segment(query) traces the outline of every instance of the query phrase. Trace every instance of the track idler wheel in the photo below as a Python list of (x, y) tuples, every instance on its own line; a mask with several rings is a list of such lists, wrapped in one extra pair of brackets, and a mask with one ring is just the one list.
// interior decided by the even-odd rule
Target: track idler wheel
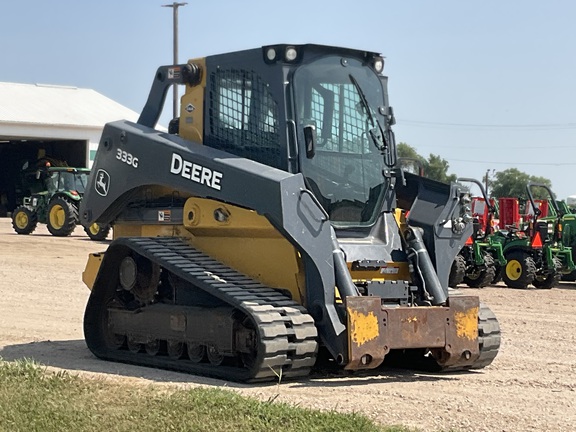
[(143, 257), (128, 255), (123, 258), (120, 264), (119, 273), (120, 285), (127, 291), (131, 292), (135, 299), (144, 304), (148, 304), (152, 302), (157, 291), (160, 278), (160, 267)]
[(210, 363), (215, 366), (218, 366), (222, 364), (224, 360), (224, 356), (222, 352), (220, 351), (216, 345), (208, 345), (206, 350), (207, 352), (207, 357)]
[(206, 347), (203, 345), (196, 343), (188, 343), (187, 346), (187, 350), (188, 356), (190, 360), (191, 361), (195, 363), (201, 363), (204, 358), (206, 354)]
[(145, 344), (144, 343), (144, 348), (147, 354), (153, 356), (157, 355), (159, 353), (160, 349), (160, 341), (156, 339), (150, 341)]
[(177, 359), (175, 360), (182, 358), (184, 354), (184, 343), (182, 342), (169, 340), (168, 342), (167, 340), (167, 355), (172, 359)]
[(240, 354), (240, 359), (242, 363), (247, 369), (251, 369), (253, 367), (256, 360), (257, 352), (257, 338), (254, 322), (247, 317), (242, 318), (240, 316), (241, 328), (238, 333), (241, 337), (243, 348)]
[(142, 344), (135, 339), (129, 336), (127, 338), (127, 346), (129, 351), (133, 353), (137, 353), (141, 352), (142, 348)]
[(137, 266), (135, 260), (131, 256), (127, 256), (120, 262), (119, 273), (119, 277), (120, 283), (123, 288), (128, 291), (132, 290), (136, 283), (137, 273)]
[(106, 344), (109, 348), (114, 349), (118, 349), (122, 348), (125, 344), (126, 342), (126, 338), (124, 335), (116, 334), (112, 333), (109, 329), (107, 336), (106, 334)]

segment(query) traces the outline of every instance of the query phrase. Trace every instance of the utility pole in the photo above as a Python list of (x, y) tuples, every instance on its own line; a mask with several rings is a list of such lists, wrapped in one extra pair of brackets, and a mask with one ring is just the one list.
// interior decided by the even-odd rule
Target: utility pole
[[(489, 185), (489, 181), (490, 169), (487, 169), (485, 176), (485, 185), (486, 195), (489, 196), (488, 189)], [(495, 171), (495, 169), (492, 169), (492, 175), (494, 175)]]
[[(162, 5), (162, 7), (169, 7), (173, 9), (173, 64), (176, 65), (178, 64), (178, 7), (187, 5), (187, 2), (178, 3), (180, 2), (174, 2), (171, 4)], [(178, 115), (178, 86), (174, 84), (173, 87), (173, 118), (176, 118)]]

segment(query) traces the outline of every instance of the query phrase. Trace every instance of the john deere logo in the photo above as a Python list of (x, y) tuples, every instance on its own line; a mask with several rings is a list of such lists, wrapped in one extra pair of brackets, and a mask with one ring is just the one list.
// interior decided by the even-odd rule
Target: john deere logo
[(96, 178), (95, 189), (98, 194), (102, 196), (107, 196), (109, 188), (110, 182), (110, 177), (108, 173), (103, 169), (99, 169), (97, 173)]

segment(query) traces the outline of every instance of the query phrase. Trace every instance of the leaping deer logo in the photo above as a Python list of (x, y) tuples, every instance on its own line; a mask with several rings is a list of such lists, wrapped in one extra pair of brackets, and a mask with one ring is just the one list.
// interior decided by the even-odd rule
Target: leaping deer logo
[(98, 170), (95, 184), (95, 188), (96, 192), (102, 196), (107, 196), (110, 184), (110, 176), (104, 169)]

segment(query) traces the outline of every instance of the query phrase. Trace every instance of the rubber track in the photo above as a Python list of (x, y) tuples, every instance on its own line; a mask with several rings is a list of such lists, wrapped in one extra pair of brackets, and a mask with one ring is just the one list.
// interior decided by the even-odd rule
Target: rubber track
[(460, 371), (474, 369), (480, 369), (485, 367), (492, 363), (498, 352), (501, 341), (501, 336), (500, 327), (495, 315), (485, 304), (481, 303), (480, 304), (478, 329), (479, 333), (478, 337), (480, 352), (480, 356), (472, 365), (466, 366), (459, 366), (443, 367), (441, 371)]
[(252, 318), (259, 336), (259, 345), (256, 362), (250, 370), (241, 366), (215, 366), (208, 363), (194, 363), (186, 359), (175, 360), (163, 355), (152, 356), (145, 353), (132, 353), (126, 350), (116, 350), (106, 349), (95, 354), (106, 359), (182, 371), (194, 374), (210, 376), (228, 380), (253, 382), (279, 379), (279, 374), (283, 377), (296, 377), (308, 375), (315, 362), (318, 348), (316, 327), (312, 318), (303, 307), (283, 294), (260, 283), (228, 267), (197, 250), (178, 238), (167, 237), (143, 238), (120, 238), (113, 243), (123, 245), (154, 262), (169, 272), (220, 299), (230, 306), (241, 311)]
[(497, 355), (501, 341), (501, 333), (499, 324), (495, 315), (485, 304), (480, 303), (479, 318), (479, 334), (480, 356), (471, 367), (471, 369), (480, 369), (485, 367), (492, 363), (492, 362)]

